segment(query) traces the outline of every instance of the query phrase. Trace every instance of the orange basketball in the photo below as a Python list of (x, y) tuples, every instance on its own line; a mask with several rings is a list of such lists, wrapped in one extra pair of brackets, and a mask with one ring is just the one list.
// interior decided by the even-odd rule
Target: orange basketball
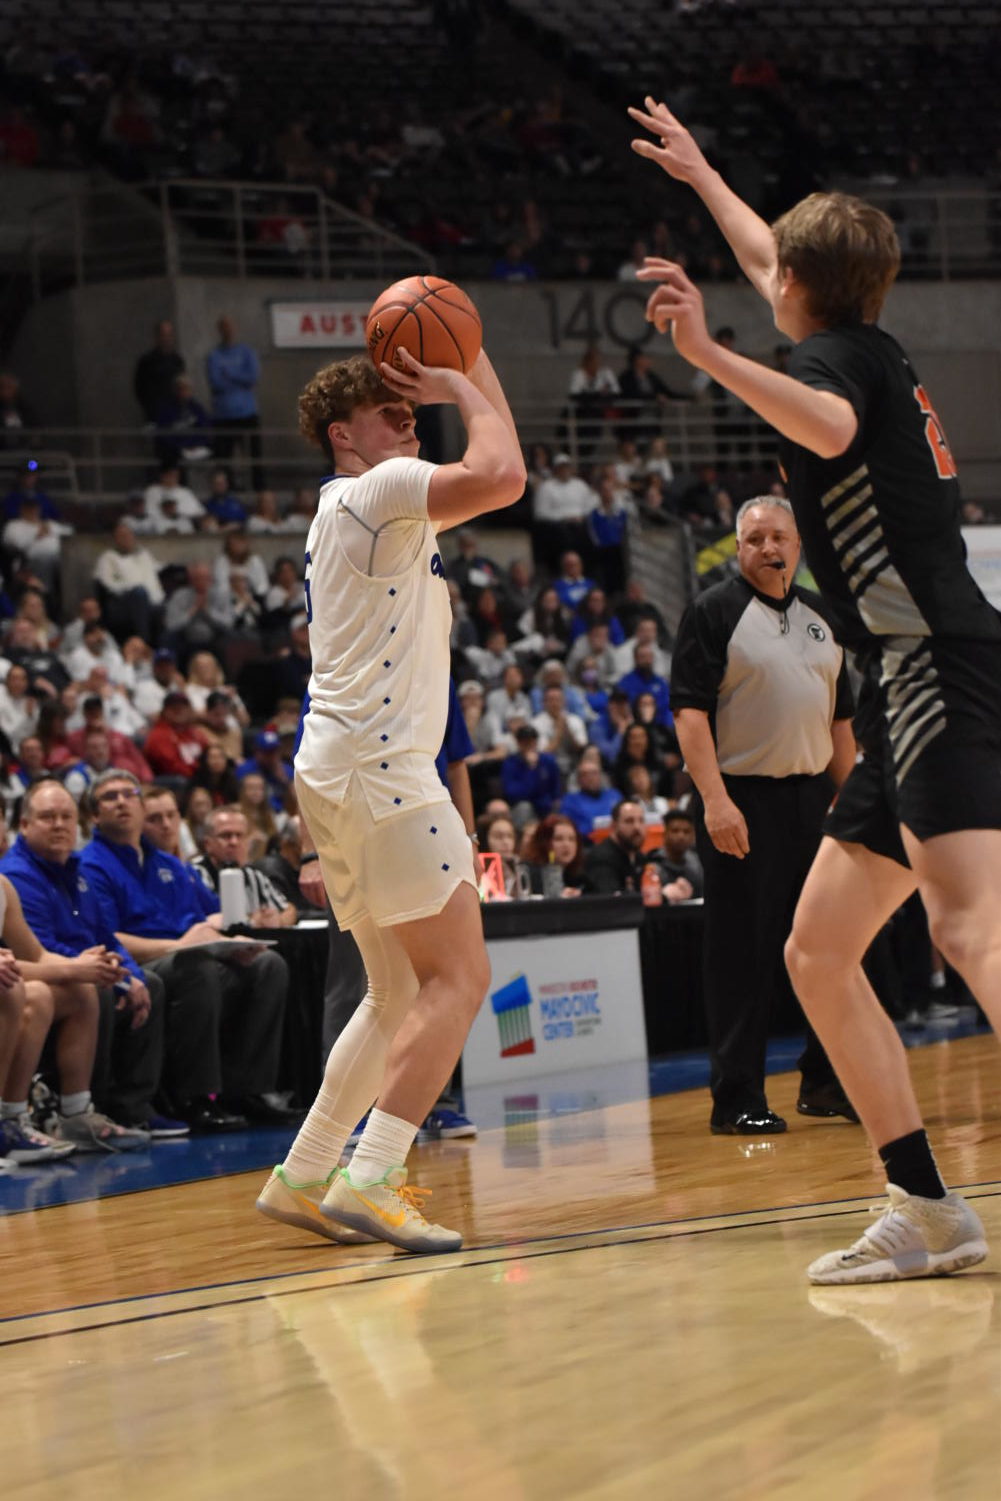
[(422, 364), (455, 369), (467, 374), (480, 351), (482, 342), (482, 324), (475, 305), (457, 285), (439, 277), (420, 275), (398, 281), (381, 293), (370, 309), (366, 323), (366, 337), (369, 353), (377, 367), (384, 361), (399, 368), (398, 349), (402, 347)]

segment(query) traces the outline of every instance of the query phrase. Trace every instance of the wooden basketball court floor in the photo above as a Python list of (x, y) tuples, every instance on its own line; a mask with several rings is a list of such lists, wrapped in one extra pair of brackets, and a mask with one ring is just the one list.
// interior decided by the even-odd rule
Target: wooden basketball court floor
[(265, 1221), (252, 1210), (259, 1172), (8, 1216), (1, 1222), (2, 1493), (18, 1500), (298, 1498), (320, 1494), (349, 1501), (677, 1498), (837, 1501), (987, 1501), (1001, 1495), (1001, 1120), (997, 1043), (980, 1035), (924, 1048), (911, 1058), (945, 1177), (966, 1191), (985, 1222), (994, 1251), (983, 1267), (949, 1278), (860, 1288), (810, 1289), (803, 1269), (818, 1253), (856, 1238), (882, 1192), (879, 1171), (859, 1128), (796, 1117), (793, 1075), (771, 1080), (770, 1102), (791, 1120), (787, 1136), (753, 1141), (709, 1136), (703, 1090), (538, 1121), (517, 1116), (476, 1140), (418, 1147), (411, 1178), (434, 1189), (434, 1216), (465, 1231), (467, 1248), (447, 1257), (408, 1257), (383, 1246), (341, 1248)]

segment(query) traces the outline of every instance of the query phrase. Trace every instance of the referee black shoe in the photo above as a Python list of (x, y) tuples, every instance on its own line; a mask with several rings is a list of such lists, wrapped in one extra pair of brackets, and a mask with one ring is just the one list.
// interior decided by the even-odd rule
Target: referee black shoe
[(805, 1116), (830, 1119), (841, 1117), (852, 1123), (859, 1124), (859, 1117), (850, 1101), (837, 1083), (833, 1082), (809, 1089), (802, 1087), (797, 1102), (797, 1112)]
[(711, 1134), (721, 1134), (751, 1136), (783, 1133), (787, 1131), (787, 1122), (767, 1108), (756, 1107), (752, 1109), (710, 1121)]

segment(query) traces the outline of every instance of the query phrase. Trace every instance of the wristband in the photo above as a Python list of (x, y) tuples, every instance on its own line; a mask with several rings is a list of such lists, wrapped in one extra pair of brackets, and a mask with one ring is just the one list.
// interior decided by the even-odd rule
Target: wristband
[(301, 856), (300, 863), (300, 868), (305, 865), (317, 861), (319, 857), (318, 853), (312, 852)]

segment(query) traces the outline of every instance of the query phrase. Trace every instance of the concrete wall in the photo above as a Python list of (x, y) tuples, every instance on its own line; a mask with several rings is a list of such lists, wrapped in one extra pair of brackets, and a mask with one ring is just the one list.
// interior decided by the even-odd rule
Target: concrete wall
[[(26, 393), (45, 418), (55, 423), (116, 427), (135, 425), (140, 417), (131, 393), (132, 366), (149, 344), (151, 325), (162, 316), (175, 318), (181, 348), (204, 398), (204, 357), (215, 340), (215, 321), (223, 311), (233, 316), (243, 337), (260, 351), (264, 373), (259, 394), (264, 426), (294, 428), (296, 395), (318, 364), (336, 352), (271, 349), (268, 302), (322, 296), (369, 300), (381, 289), (375, 282), (349, 282), (317, 287), (296, 279), (234, 280), (183, 278), (176, 281), (147, 279), (91, 286), (49, 297), (28, 311), (10, 360), (22, 375)], [(643, 292), (633, 284), (602, 284), (470, 285), (484, 320), (487, 343), (515, 407), (559, 402), (585, 342), (596, 336), (614, 366), (620, 365), (629, 342), (646, 338), (669, 382), (684, 387), (692, 372), (643, 321)], [(959, 461), (996, 462), (1001, 476), (1001, 282), (948, 284), (902, 283), (891, 292), (883, 323), (905, 345), (931, 391)], [(710, 326), (733, 325), (741, 350), (766, 357), (778, 341), (767, 307), (746, 286), (720, 285), (704, 289)]]

